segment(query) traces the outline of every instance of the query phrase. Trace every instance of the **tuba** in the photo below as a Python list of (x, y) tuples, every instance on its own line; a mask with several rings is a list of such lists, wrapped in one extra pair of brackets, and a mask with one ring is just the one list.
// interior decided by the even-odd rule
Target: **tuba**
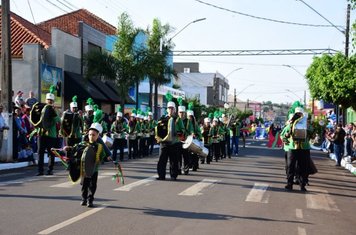
[(173, 139), (174, 133), (170, 133), (172, 132), (170, 131), (174, 129), (175, 121), (175, 119), (171, 117), (165, 117), (158, 121), (155, 131), (156, 129), (156, 140), (158, 137), (159, 142), (165, 141), (163, 142), (169, 142), (173, 141)]
[(79, 115), (80, 114), (74, 113), (68, 110), (64, 112), (63, 115), (61, 123), (61, 131), (63, 136), (66, 137), (73, 137), (78, 138), (78, 136), (75, 136), (75, 132), (79, 127), (80, 129), (81, 121)]
[(46, 104), (38, 102), (33, 105), (33, 106), (30, 112), (30, 121), (33, 125), (33, 126), (37, 128), (38, 127), (48, 130), (52, 125), (53, 124), (52, 120), (57, 114), (53, 107), (53, 106)]

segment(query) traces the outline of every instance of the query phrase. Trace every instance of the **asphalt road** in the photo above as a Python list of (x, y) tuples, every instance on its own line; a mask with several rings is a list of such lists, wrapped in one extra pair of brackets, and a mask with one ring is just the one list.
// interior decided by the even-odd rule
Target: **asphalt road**
[(107, 234), (206, 234), (286, 234), (290, 235), (331, 234), (356, 234), (355, 223), (356, 195), (356, 177), (344, 169), (334, 167), (335, 163), (320, 152), (312, 152), (312, 156), (319, 172), (310, 177), (310, 186), (307, 186), (308, 192), (302, 193), (297, 186), (292, 192), (285, 191), (284, 186), (286, 181), (284, 167), (284, 154), (282, 150), (266, 148), (266, 141), (257, 141), (249, 140), (245, 148), (240, 148), (240, 156), (209, 164), (202, 164), (197, 172), (179, 176), (177, 181), (170, 181), (168, 173), (166, 181), (155, 181), (157, 159), (157, 155), (148, 158), (126, 161), (122, 163), (125, 176), (125, 186), (119, 185), (111, 179), (114, 169), (112, 163), (104, 163), (99, 173), (98, 186), (94, 208), (80, 207), (80, 185), (70, 183), (65, 170), (60, 164), (56, 165), (54, 175), (35, 177), (36, 167), (0, 171), (0, 234), (8, 235), (17, 234)]

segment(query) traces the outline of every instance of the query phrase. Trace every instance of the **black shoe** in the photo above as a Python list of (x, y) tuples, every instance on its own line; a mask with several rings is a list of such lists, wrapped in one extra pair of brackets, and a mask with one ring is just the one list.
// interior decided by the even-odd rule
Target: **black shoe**
[(165, 178), (157, 177), (156, 180), (162, 180), (160, 181), (165, 180)]
[(308, 190), (304, 187), (306, 186), (301, 186), (300, 190), (303, 192), (306, 192)]
[(86, 200), (82, 200), (80, 204), (82, 206), (86, 206), (87, 205), (87, 201)]
[(41, 172), (40, 172), (35, 175), (37, 176), (41, 176), (45, 175)]
[(51, 171), (47, 171), (46, 175), (53, 175), (53, 172)]
[(293, 185), (289, 184), (288, 183), (285, 187), (286, 190), (292, 190), (293, 189)]
[(88, 202), (87, 207), (89, 208), (93, 208), (94, 207), (93, 202)]
[(183, 172), (185, 173), (183, 174), (188, 175), (189, 174), (189, 170)]
[(176, 181), (177, 179), (177, 177), (171, 177), (172, 182), (173, 181)]

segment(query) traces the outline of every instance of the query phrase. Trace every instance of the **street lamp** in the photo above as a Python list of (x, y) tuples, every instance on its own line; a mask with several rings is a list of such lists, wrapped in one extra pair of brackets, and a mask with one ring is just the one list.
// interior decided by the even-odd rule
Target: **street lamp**
[(230, 73), (225, 76), (225, 78), (226, 78), (232, 74), (234, 72), (242, 69), (244, 68), (235, 68), (235, 69), (230, 72)]
[(286, 91), (291, 93), (295, 95), (301, 102), (302, 100), (302, 98), (294, 92), (292, 90), (288, 89), (286, 89)]
[(238, 96), (239, 95), (247, 89), (252, 86), (254, 86), (254, 84), (250, 84), (243, 89), (237, 94), (235, 95)]
[(201, 19), (197, 19), (187, 24), (179, 31), (168, 40), (169, 41), (170, 41), (180, 33), (186, 28), (190, 25), (194, 23), (195, 23), (206, 20), (206, 18), (199, 18)]

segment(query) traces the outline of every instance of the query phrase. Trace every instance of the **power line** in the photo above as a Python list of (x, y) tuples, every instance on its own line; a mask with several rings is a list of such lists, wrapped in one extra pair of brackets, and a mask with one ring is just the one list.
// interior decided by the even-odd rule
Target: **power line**
[(63, 6), (67, 8), (72, 11), (73, 10), (75, 10), (73, 8), (64, 3), (59, 0), (55, 0)]
[(303, 26), (314, 27), (341, 27), (343, 26), (327, 25), (323, 25), (311, 24), (292, 22), (286, 21), (273, 19), (269, 18), (262, 17), (256, 16), (249, 14), (229, 9), (222, 7), (209, 3), (199, 0), (195, 0), (195, 1), (208, 6), (233, 13), (256, 19), (268, 21), (276, 23), (288, 24), (293, 25)]
[(180, 50), (172, 51), (174, 56), (252, 56), (273, 55), (307, 55), (330, 54), (334, 54), (339, 52), (333, 49), (327, 48), (325, 49), (279, 49), (257, 50)]

